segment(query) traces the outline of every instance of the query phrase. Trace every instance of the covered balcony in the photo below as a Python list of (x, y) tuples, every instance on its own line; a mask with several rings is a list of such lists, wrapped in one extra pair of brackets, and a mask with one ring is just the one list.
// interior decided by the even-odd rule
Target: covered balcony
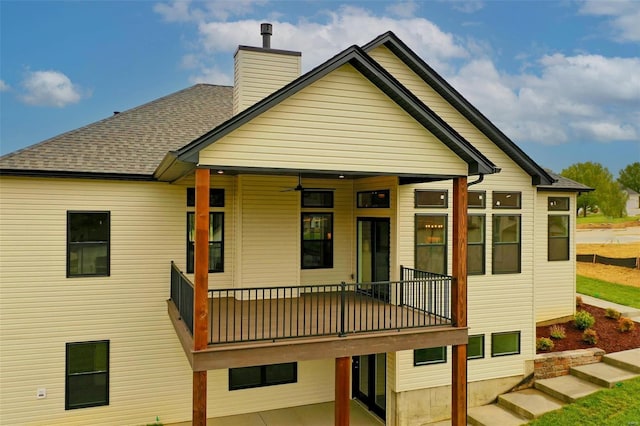
[[(385, 352), (413, 348), (459, 344), (466, 342), (466, 328), (453, 328), (451, 314), (451, 277), (402, 267), (400, 280), (368, 283), (347, 283), (251, 288), (209, 289), (208, 296), (207, 350), (192, 352), (194, 286), (173, 262), (171, 268), (171, 297), (168, 302), (170, 315), (194, 370), (252, 365), (258, 363), (358, 355), (372, 352)], [(272, 350), (286, 345), (290, 350)]]

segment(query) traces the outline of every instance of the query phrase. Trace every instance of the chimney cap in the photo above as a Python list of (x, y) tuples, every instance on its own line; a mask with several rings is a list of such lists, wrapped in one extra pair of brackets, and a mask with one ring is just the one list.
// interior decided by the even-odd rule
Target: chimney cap
[(272, 24), (268, 23), (261, 23), (261, 33), (263, 40), (263, 46), (261, 46), (265, 49), (269, 49), (271, 48), (270, 41), (271, 36), (273, 33), (272, 28)]

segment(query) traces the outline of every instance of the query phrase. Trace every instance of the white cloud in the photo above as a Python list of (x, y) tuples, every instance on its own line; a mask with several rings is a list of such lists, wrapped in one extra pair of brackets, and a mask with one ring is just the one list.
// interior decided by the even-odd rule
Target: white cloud
[(80, 89), (75, 85), (71, 81), (66, 75), (57, 71), (49, 70), (47, 71), (29, 71), (22, 84), (25, 91), (20, 95), (20, 99), (24, 102), (31, 105), (63, 107), (70, 104), (79, 102), (82, 97)]
[(484, 8), (484, 2), (479, 0), (451, 0), (454, 9), (461, 12), (466, 13), (473, 13)]
[(10, 90), (10, 86), (3, 81), (5, 80), (0, 80), (0, 92), (2, 92)]
[(409, 0), (411, 1), (401, 1), (392, 4), (386, 7), (386, 10), (389, 14), (403, 18), (408, 18), (413, 16), (418, 9), (418, 5), (415, 1)]
[(636, 0), (614, 0), (616, 1), (587, 0), (582, 3), (579, 12), (586, 15), (603, 16), (608, 17), (608, 24), (613, 30), (615, 39), (625, 42), (635, 42), (640, 41), (640, 25), (637, 24), (640, 22), (640, 3)]
[(189, 79), (192, 84), (205, 83), (233, 86), (233, 76), (230, 75), (222, 71), (216, 67), (209, 68), (204, 66), (200, 66), (198, 74), (193, 76)]
[(158, 3), (154, 5), (154, 11), (161, 15), (168, 22), (187, 22), (191, 21), (200, 22), (206, 19), (215, 19), (225, 21), (233, 16), (245, 16), (251, 13), (254, 5), (262, 5), (266, 3), (266, 0), (212, 0), (205, 2), (198, 2), (194, 4), (191, 0), (174, 0), (169, 3)]

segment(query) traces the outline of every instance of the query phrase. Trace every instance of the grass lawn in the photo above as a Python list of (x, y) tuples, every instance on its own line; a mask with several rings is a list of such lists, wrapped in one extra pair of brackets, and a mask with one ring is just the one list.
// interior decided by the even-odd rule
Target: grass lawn
[[(583, 294), (620, 304), (633, 307), (640, 309), (640, 288), (617, 284), (593, 278), (577, 275), (576, 285), (577, 292)], [(640, 421), (637, 425), (640, 426)]]
[(537, 426), (573, 426), (577, 425), (586, 426), (640, 426), (640, 379), (638, 378), (619, 383), (615, 388), (602, 390), (583, 398), (572, 404), (568, 405), (560, 410), (548, 413), (533, 421), (528, 425)]
[(629, 216), (622, 218), (615, 218), (607, 217), (600, 213), (596, 214), (590, 214), (586, 217), (579, 216), (577, 219), (577, 225), (586, 224), (599, 224), (603, 223), (612, 224), (619, 224), (629, 222), (637, 222), (640, 218), (637, 216)]

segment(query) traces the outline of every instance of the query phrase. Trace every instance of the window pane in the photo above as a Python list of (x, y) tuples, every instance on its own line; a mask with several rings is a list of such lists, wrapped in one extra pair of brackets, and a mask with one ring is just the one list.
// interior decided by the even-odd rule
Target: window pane
[[(209, 272), (224, 272), (223, 262), (224, 256), (224, 213), (220, 212), (209, 212), (209, 230), (208, 234), (209, 242)], [(195, 212), (187, 212), (187, 273), (194, 273), (195, 224)]]
[(380, 190), (376, 191), (357, 192), (357, 208), (388, 208), (390, 205), (390, 196), (389, 190)]
[(516, 354), (520, 353), (520, 332), (509, 332), (507, 333), (498, 333), (492, 334), (492, 356)]
[(416, 248), (416, 269), (423, 271), (431, 272), (441, 274), (446, 274), (446, 247), (442, 246), (420, 246)]
[(101, 342), (90, 342), (86, 343), (68, 345), (68, 351), (69, 373), (72, 374), (83, 373), (107, 370), (107, 347), (105, 343)]
[(521, 198), (520, 192), (497, 192), (493, 191), (493, 202), (494, 208), (520, 208), (521, 206), (520, 202)]
[(468, 243), (484, 243), (484, 234), (485, 228), (484, 224), (485, 218), (484, 216), (477, 216), (470, 215), (468, 218)]
[(548, 231), (549, 237), (568, 237), (569, 233), (569, 216), (559, 216), (553, 215), (548, 217)]
[(68, 220), (69, 234), (69, 242), (108, 241), (109, 237), (109, 214), (106, 212), (70, 212)]
[(420, 365), (442, 363), (446, 362), (446, 347), (437, 347), (433, 348), (418, 349), (414, 350), (414, 365)]
[(231, 390), (252, 387), (256, 387), (262, 385), (261, 366), (252, 366), (254, 367), (234, 368), (229, 370), (229, 386)]
[(415, 190), (415, 207), (447, 207), (447, 190)]
[(495, 245), (493, 251), (493, 273), (516, 273), (520, 272), (520, 259), (519, 244), (503, 244), (499, 245)]
[(416, 244), (420, 245), (425, 244), (445, 244), (446, 230), (446, 216), (416, 216)]
[(333, 266), (333, 255), (332, 226), (333, 216), (329, 213), (302, 213), (302, 259), (301, 263), (303, 268), (329, 268)]
[(468, 191), (468, 208), (485, 208), (486, 204), (486, 195), (485, 191)]
[(269, 365), (265, 366), (266, 372), (266, 384), (273, 384), (290, 383), (295, 381), (296, 377), (297, 363), (289, 363)]
[(332, 191), (302, 191), (302, 207), (314, 207), (333, 208), (333, 195), (334, 195)]
[(67, 408), (77, 408), (101, 405), (108, 403), (108, 398), (107, 373), (97, 373), (99, 374), (78, 375), (68, 377)]
[(520, 216), (516, 215), (508, 216), (510, 215), (495, 215), (493, 223), (493, 239), (494, 243), (520, 243)]
[(303, 258), (302, 267), (307, 268), (332, 267), (332, 246), (331, 241), (303, 241), (302, 247), (303, 253)]
[(569, 260), (569, 242), (568, 238), (555, 238), (549, 240), (548, 249), (548, 260), (551, 261), (565, 260)]
[(548, 211), (568, 211), (570, 205), (568, 197), (548, 197)]
[(330, 240), (332, 232), (332, 216), (329, 214), (311, 214), (303, 213), (303, 240), (307, 241), (312, 240)]
[(478, 245), (469, 245), (467, 252), (467, 259), (468, 261), (467, 266), (469, 275), (479, 275), (484, 274), (485, 270), (484, 271), (485, 258), (484, 254), (485, 248), (484, 244), (480, 244)]
[[(224, 189), (211, 188), (209, 195), (209, 207), (224, 207)], [(187, 207), (195, 207), (195, 188), (187, 188)]]
[(475, 336), (469, 336), (468, 345), (468, 353), (467, 355), (468, 359), (484, 358), (484, 335), (477, 335)]
[(69, 343), (66, 346), (66, 390), (65, 409), (69, 409), (108, 404), (109, 341), (95, 342)]

